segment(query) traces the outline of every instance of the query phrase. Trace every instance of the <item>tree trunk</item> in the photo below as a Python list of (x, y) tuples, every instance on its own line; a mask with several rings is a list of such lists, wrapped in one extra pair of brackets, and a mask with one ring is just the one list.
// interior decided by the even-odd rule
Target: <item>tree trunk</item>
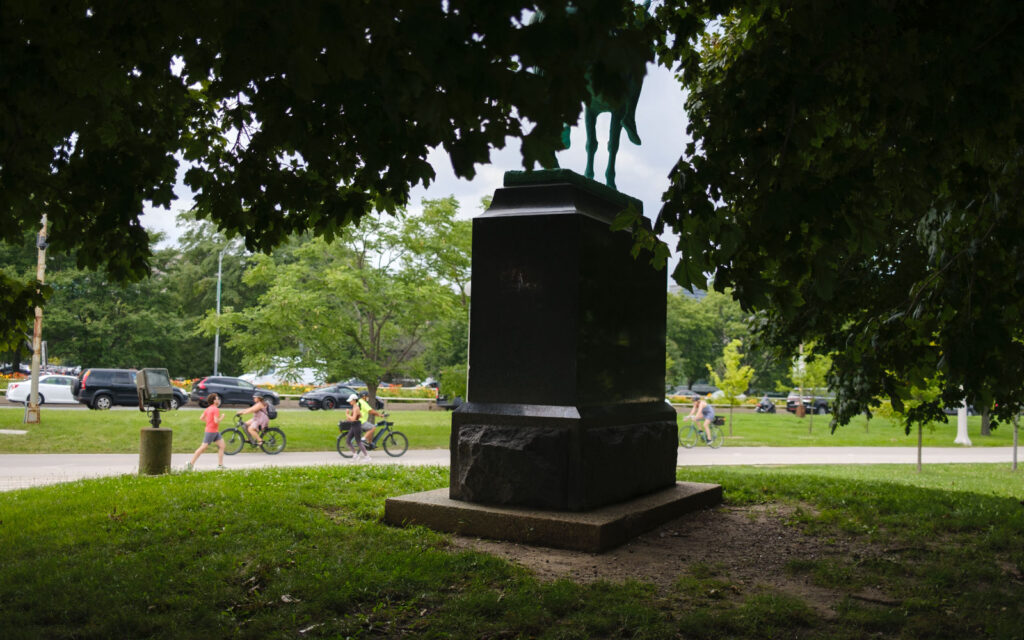
[(980, 436), (991, 436), (990, 419), (990, 408), (986, 406), (982, 408), (981, 415), (981, 423)]
[(865, 412), (865, 433), (869, 433), (869, 425), (871, 417), (871, 416), (870, 412)]
[(1019, 417), (1015, 415), (1013, 421), (1014, 425), (1013, 442), (1013, 455), (1012, 470), (1017, 471), (1018, 447), (1019, 419)]
[(921, 432), (923, 428), (919, 422), (918, 427), (918, 473), (921, 473), (921, 444), (922, 436)]
[(733, 435), (733, 409), (734, 405), (730, 402), (729, 421), (729, 436), (732, 437)]

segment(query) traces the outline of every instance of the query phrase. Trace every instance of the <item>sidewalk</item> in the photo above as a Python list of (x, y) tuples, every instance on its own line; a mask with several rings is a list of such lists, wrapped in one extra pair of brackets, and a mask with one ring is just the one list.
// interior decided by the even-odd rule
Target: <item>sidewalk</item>
[[(691, 449), (678, 449), (678, 466), (839, 464), (916, 464), (917, 450), (913, 447), (724, 447), (716, 450), (703, 447)], [(0, 491), (71, 481), (86, 478), (138, 473), (138, 454), (0, 454)], [(278, 467), (357, 464), (332, 452), (286, 452), (273, 456), (260, 453), (243, 453), (225, 458), (225, 466), (230, 470)], [(922, 459), (925, 464), (950, 463), (1011, 463), (1014, 451), (1009, 447), (953, 447), (949, 448), (923, 448)], [(370, 464), (395, 464), (407, 466), (435, 465), (446, 466), (450, 463), (449, 451), (445, 449), (411, 450), (401, 457), (393, 458), (380, 451), (372, 452)], [(198, 462), (198, 472), (213, 470), (216, 464), (216, 454), (207, 452)], [(182, 453), (172, 455), (172, 469), (182, 469), (192, 454)]]

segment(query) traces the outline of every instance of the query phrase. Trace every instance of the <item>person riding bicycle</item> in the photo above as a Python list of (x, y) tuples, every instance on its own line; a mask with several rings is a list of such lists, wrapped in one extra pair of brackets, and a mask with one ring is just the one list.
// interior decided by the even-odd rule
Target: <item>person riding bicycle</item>
[[(359, 403), (359, 397), (353, 393), (348, 398), (348, 402), (351, 408), (346, 411), (346, 417), (349, 429), (346, 438), (346, 443), (352, 452), (354, 461), (363, 460), (368, 460), (369, 456), (362, 438), (362, 414)], [(359, 450), (357, 454), (355, 443), (358, 444)]]
[(695, 400), (691, 412), (684, 418), (695, 422), (699, 419), (704, 420), (703, 428), (709, 443), (713, 440), (710, 427), (715, 417), (713, 407), (702, 397), (698, 396)]
[(269, 415), (267, 411), (267, 401), (262, 397), (257, 395), (253, 395), (253, 405), (242, 411), (235, 414), (239, 416), (254, 412), (254, 417), (245, 422), (246, 429), (258, 446), (262, 446), (263, 442), (261, 434), (263, 430), (269, 425)]
[(363, 421), (362, 428), (363, 432), (362, 439), (364, 443), (371, 443), (376, 427), (376, 426), (371, 420), (371, 416), (375, 415), (379, 417), (384, 417), (384, 414), (371, 407), (368, 401), (368, 391), (361, 391), (359, 395), (358, 403)]

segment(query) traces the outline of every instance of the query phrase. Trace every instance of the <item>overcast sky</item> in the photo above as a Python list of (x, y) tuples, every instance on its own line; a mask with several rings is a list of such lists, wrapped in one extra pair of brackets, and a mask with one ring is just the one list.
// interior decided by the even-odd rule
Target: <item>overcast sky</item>
[[(637, 127), (643, 145), (634, 146), (623, 132), (616, 164), (616, 181), (619, 191), (643, 200), (645, 216), (653, 219), (660, 207), (660, 199), (668, 184), (668, 174), (682, 153), (685, 142), (686, 119), (683, 109), (684, 97), (680, 86), (669, 70), (651, 65), (648, 69), (637, 109)], [(513, 140), (505, 149), (493, 151), (490, 164), (478, 166), (476, 177), (471, 181), (455, 177), (446, 153), (437, 149), (428, 157), (438, 176), (429, 188), (417, 187), (412, 190), (410, 210), (416, 212), (422, 198), (440, 198), (454, 195), (459, 201), (462, 214), (468, 217), (480, 214), (480, 198), (491, 194), (501, 186), (504, 171), (523, 169), (517, 140)], [(175, 215), (193, 205), (187, 189), (181, 183), (179, 171), (178, 199), (169, 210), (146, 208), (141, 221), (148, 228), (165, 232), (171, 243), (180, 235), (175, 222)], [(585, 139), (581, 117), (579, 125), (572, 129), (570, 149), (557, 153), (559, 165), (582, 174), (586, 166)], [(604, 113), (597, 121), (598, 150), (595, 160), (595, 179), (603, 182), (607, 159), (609, 115)]]

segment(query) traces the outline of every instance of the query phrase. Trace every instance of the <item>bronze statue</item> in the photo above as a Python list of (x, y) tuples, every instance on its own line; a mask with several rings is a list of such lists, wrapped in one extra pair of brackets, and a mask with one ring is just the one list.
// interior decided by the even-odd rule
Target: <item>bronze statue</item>
[[(610, 187), (615, 188), (615, 165), (621, 132), (624, 128), (629, 139), (633, 144), (640, 145), (641, 141), (636, 129), (635, 113), (642, 85), (643, 75), (632, 75), (626, 79), (626, 90), (624, 95), (607, 96), (596, 93), (588, 79), (588, 88), (591, 98), (584, 106), (584, 120), (586, 135), (587, 165), (584, 173), (585, 177), (594, 179), (594, 159), (598, 146), (596, 135), (596, 119), (599, 114), (606, 112), (611, 113), (608, 144), (608, 162), (605, 174), (605, 182)], [(569, 149), (568, 125), (562, 138)]]
[[(605, 183), (611, 188), (615, 189), (615, 166), (621, 132), (624, 128), (632, 144), (641, 145), (641, 140), (637, 132), (635, 116), (646, 68), (646, 60), (631, 60), (622, 65), (623, 70), (619, 72), (624, 88), (624, 92), (614, 95), (607, 95), (595, 91), (590, 70), (587, 74), (589, 101), (584, 104), (584, 121), (586, 136), (587, 163), (584, 176), (592, 180), (594, 176), (594, 159), (598, 146), (596, 134), (596, 119), (599, 114), (607, 112), (611, 117), (608, 144), (608, 162), (605, 174)], [(566, 125), (562, 135), (562, 141), (567, 149), (570, 145), (570, 125)], [(642, 20), (646, 19), (648, 9), (651, 2), (647, 0), (643, 5)], [(570, 6), (567, 11), (575, 11), (574, 7)]]

